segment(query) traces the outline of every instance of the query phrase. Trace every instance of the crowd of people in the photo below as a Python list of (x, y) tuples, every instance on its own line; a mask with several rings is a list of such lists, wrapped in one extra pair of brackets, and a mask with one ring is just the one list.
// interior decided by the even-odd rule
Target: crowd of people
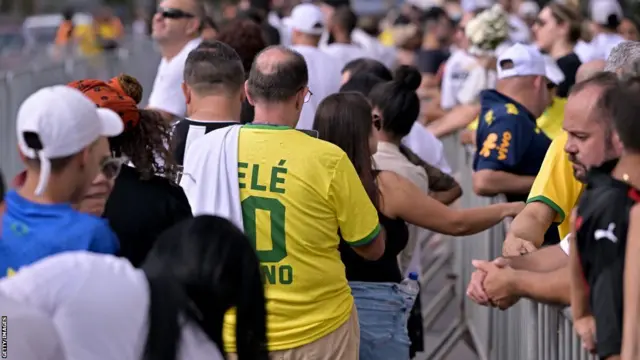
[[(347, 1), (223, 3), (218, 9), (200, 0), (162, 0), (152, 20), (152, 35), (162, 56), (153, 85), (147, 90), (129, 73), (109, 79), (82, 79), (37, 90), (22, 103), (16, 116), (16, 134), (24, 170), (0, 189), (0, 314), (2, 318), (2, 355), (11, 359), (242, 359), (407, 360), (424, 349), (417, 275), (420, 271), (418, 250), (436, 233), (462, 237), (481, 232), (514, 217), (500, 258), (476, 260), (466, 296), (479, 305), (508, 309), (521, 298), (572, 307), (575, 329), (587, 349), (608, 360), (640, 359), (640, 303), (637, 232), (640, 236), (640, 173), (638, 161), (640, 129), (633, 119), (640, 107), (640, 45), (637, 27), (615, 0), (593, 0), (586, 20), (574, 5), (552, 2), (540, 10), (533, 2), (445, 1), (438, 5), (412, 0), (373, 26), (357, 16)], [(461, 144), (474, 151), (472, 190), (477, 196), (506, 195), (507, 202), (476, 208), (451, 207), (462, 194), (439, 137), (458, 132)], [(222, 12), (223, 22), (214, 21), (214, 8)], [(147, 107), (140, 107), (144, 92), (150, 93)]]

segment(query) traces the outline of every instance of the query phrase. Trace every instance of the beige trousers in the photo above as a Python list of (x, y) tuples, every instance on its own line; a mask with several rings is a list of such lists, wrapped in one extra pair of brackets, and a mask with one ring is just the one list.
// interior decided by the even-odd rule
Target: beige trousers
[[(359, 360), (360, 332), (357, 312), (354, 304), (352, 312), (349, 318), (346, 322), (333, 332), (311, 343), (292, 349), (273, 351), (269, 353), (270, 360)], [(237, 360), (237, 354), (231, 353), (227, 355), (229, 360)]]

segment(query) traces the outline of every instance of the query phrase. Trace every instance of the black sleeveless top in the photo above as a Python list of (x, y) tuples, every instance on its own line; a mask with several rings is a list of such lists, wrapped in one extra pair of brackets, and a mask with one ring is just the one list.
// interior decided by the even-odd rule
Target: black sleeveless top
[(391, 219), (387, 217), (378, 211), (380, 225), (386, 230), (386, 237), (385, 250), (383, 256), (379, 259), (375, 261), (366, 260), (357, 254), (352, 247), (341, 239), (339, 247), (342, 261), (346, 269), (346, 276), (348, 281), (379, 282), (393, 282), (398, 283), (402, 281), (403, 277), (400, 270), (397, 259), (398, 254), (405, 248), (408, 242), (409, 235), (408, 228), (404, 220), (399, 218)]

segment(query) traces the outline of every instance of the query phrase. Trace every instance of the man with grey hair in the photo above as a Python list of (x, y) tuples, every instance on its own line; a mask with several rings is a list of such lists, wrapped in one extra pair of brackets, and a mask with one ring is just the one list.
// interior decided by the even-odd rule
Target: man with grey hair
[[(584, 177), (588, 169), (620, 155), (619, 150), (613, 146), (613, 123), (591, 115), (594, 111), (593, 106), (599, 106), (598, 100), (607, 84), (590, 81), (591, 76), (582, 83), (576, 83), (565, 108), (564, 133), (553, 141), (545, 157), (543, 165), (534, 183), (525, 208), (513, 221), (503, 247), (503, 256), (491, 262), (474, 261), (477, 271), (473, 274), (466, 294), (476, 302), (483, 305), (491, 303), (507, 309), (522, 296), (541, 302), (566, 304), (570, 302), (570, 281), (568, 265), (569, 242), (567, 237), (569, 232), (569, 215), (576, 204), (582, 191)], [(613, 49), (604, 68), (622, 74), (635, 70), (640, 62), (640, 42), (624, 42)], [(564, 239), (560, 244), (537, 250), (542, 244), (545, 231), (554, 224), (558, 226), (560, 237)]]
[(633, 63), (638, 59), (640, 59), (640, 42), (626, 41), (615, 46), (612, 50), (606, 61), (604, 71), (614, 72), (618, 73)]

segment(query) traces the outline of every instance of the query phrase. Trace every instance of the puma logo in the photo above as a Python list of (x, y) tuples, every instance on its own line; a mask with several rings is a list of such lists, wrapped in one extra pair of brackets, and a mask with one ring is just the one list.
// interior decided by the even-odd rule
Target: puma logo
[(617, 243), (618, 239), (614, 233), (615, 227), (616, 227), (615, 223), (610, 223), (607, 229), (605, 230), (599, 229), (594, 232), (594, 236), (596, 241), (603, 239), (606, 239), (614, 243)]

